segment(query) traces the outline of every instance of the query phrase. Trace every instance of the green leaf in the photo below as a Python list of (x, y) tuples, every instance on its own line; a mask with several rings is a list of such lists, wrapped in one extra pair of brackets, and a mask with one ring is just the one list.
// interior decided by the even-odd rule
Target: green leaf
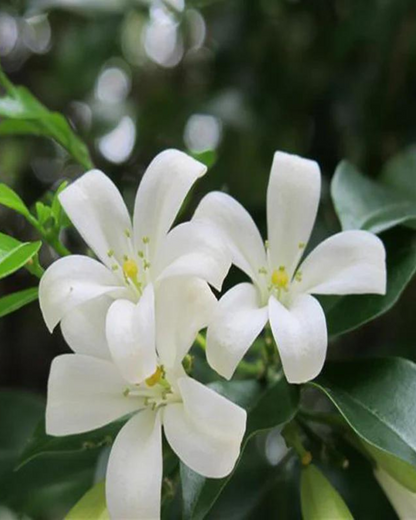
[[(288, 384), (281, 372), (279, 376), (269, 388), (264, 388), (258, 381), (243, 381), (217, 382), (211, 385), (215, 390), (244, 407), (248, 411), (246, 433), (242, 445), (241, 454), (250, 438), (259, 432), (268, 430), (291, 420), (296, 413), (299, 399), (299, 392), (296, 386)], [(206, 516), (232, 477), (232, 474), (222, 479), (207, 479), (194, 472), (181, 463), (181, 474), (183, 509), (183, 518), (186, 520), (190, 519), (199, 520)]]
[(341, 496), (317, 467), (312, 464), (307, 467), (302, 469), (301, 482), (301, 498), (302, 514), (303, 520), (321, 520), (325, 519), (338, 520), (353, 520), (353, 517)]
[(85, 494), (69, 513), (65, 518), (65, 520), (110, 520), (106, 505), (105, 490), (105, 482), (99, 482)]
[(102, 428), (82, 434), (71, 435), (60, 437), (50, 436), (46, 434), (44, 420), (39, 424), (26, 445), (19, 462), (19, 468), (31, 461), (43, 455), (50, 454), (65, 454), (88, 451), (109, 446), (113, 443), (116, 436), (126, 421), (124, 420), (118, 420)]
[(68, 186), (68, 182), (66, 180), (60, 184), (53, 197), (51, 208), (51, 213), (55, 221), (55, 224), (58, 230), (63, 227), (67, 227), (68, 220), (67, 218), (65, 222), (65, 213), (61, 204), (59, 200), (59, 196), (62, 191)]
[(49, 519), (62, 518), (87, 490), (92, 486), (97, 463), (98, 451), (92, 451), (76, 454), (50, 454), (33, 461), (20, 470), (16, 471), (15, 466), (25, 443), (45, 413), (44, 400), (29, 393), (4, 391), (0, 395), (0, 504), (18, 512), (20, 517)]
[(17, 391), (2, 391), (0, 394), (0, 423), (2, 426), (0, 429), (0, 478), (9, 471), (13, 470), (14, 460), (18, 455), (23, 445), (44, 413), (44, 403), (42, 399), (29, 393)]
[[(416, 365), (408, 360), (395, 358), (373, 359), (340, 363), (327, 363), (323, 373), (309, 385), (319, 389), (333, 402), (352, 429), (364, 442), (387, 455), (391, 455), (416, 469), (416, 431), (414, 420), (416, 413)], [(383, 467), (387, 467), (392, 462), (386, 457)], [(409, 479), (404, 475), (404, 482)]]
[(8, 253), (22, 244), (22, 243), (13, 237), (7, 235), (0, 232), (0, 260)]
[(411, 197), (414, 203), (416, 203), (416, 179), (415, 175), (416, 169), (416, 146), (411, 146), (395, 156), (391, 160), (387, 162), (382, 171), (381, 178), (385, 184), (403, 194), (404, 196)]
[(414, 493), (416, 493), (416, 467), (398, 458), (367, 443), (362, 442), (363, 446), (377, 463), (377, 465), (381, 467), (393, 478), (405, 487)]
[(14, 87), (0, 70), (0, 84), (6, 89), (6, 95), (0, 98), (0, 116), (4, 119), (0, 124), (0, 135), (32, 135), (48, 137), (53, 139), (63, 147), (78, 162), (87, 169), (92, 168), (92, 164), (88, 150), (82, 141), (76, 136), (65, 118), (60, 114), (55, 112), (51, 112), (38, 101), (25, 87)]
[(402, 228), (390, 231), (383, 238), (387, 253), (387, 292), (385, 296), (375, 295), (359, 295), (335, 297), (319, 297), (325, 311), (329, 334), (333, 336), (352, 330), (380, 316), (393, 307), (415, 274), (416, 270), (416, 232)]
[(38, 299), (38, 287), (35, 288), (31, 288), (14, 293), (0, 298), (0, 318), (1, 318), (18, 310), (24, 306)]
[(375, 181), (363, 175), (350, 163), (343, 161), (338, 166), (331, 183), (331, 193), (335, 208), (343, 230), (354, 229), (362, 229), (377, 233), (387, 230), (395, 226), (411, 222), (416, 223), (416, 201), (401, 193), (391, 187)]
[(16, 193), (9, 187), (6, 184), (0, 183), (0, 204), (5, 206), (21, 214), (26, 217), (30, 214), (29, 210), (17, 193)]
[(211, 168), (217, 161), (217, 152), (214, 150), (205, 150), (207, 151), (199, 152), (194, 152), (190, 153), (191, 156), (202, 163), (208, 168)]
[(11, 274), (24, 266), (39, 250), (42, 245), (42, 241), (36, 241), (38, 242), (22, 243), (15, 248), (4, 254), (0, 258), (0, 279), (10, 275)]
[(38, 201), (37, 203), (36, 201), (36, 213), (39, 224), (43, 227), (44, 227), (47, 221), (51, 218), (52, 214), (51, 208), (42, 203), (43, 202)]

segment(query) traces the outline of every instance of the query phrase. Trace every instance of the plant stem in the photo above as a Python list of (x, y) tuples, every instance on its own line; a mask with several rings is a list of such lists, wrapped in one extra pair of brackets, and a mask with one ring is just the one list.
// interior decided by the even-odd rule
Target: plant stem
[(56, 235), (51, 236), (47, 234), (38, 221), (34, 216), (29, 214), (27, 215), (27, 219), (32, 226), (37, 230), (42, 239), (46, 242), (61, 256), (68, 256), (72, 254), (62, 243)]
[(195, 342), (203, 351), (206, 351), (206, 338), (201, 334), (203, 333), (198, 333)]
[(30, 273), (40, 279), (43, 275), (45, 270), (44, 269), (39, 262), (38, 255), (34, 255), (36, 256), (27, 262), (27, 263), (25, 267)]
[(286, 442), (287, 446), (291, 447), (295, 450), (303, 466), (307, 466), (311, 463), (312, 459), (312, 455), (303, 445), (299, 427), (295, 420), (286, 425), (282, 431), (282, 435)]
[(71, 253), (62, 243), (57, 237), (53, 237), (55, 238), (49, 239), (45, 238), (50, 246), (61, 256), (67, 256), (71, 255)]
[(298, 420), (302, 428), (305, 432), (307, 436), (322, 446), (321, 451), (322, 455), (324, 452), (330, 459), (333, 464), (343, 469), (347, 469), (349, 465), (349, 461), (346, 456), (342, 453), (330, 442), (314, 430), (310, 423), (309, 425), (306, 420), (299, 416), (297, 420)]

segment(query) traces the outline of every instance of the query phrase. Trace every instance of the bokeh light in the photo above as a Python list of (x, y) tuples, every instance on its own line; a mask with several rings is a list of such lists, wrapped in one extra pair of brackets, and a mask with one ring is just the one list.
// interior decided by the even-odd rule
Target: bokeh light
[(202, 114), (194, 114), (189, 119), (186, 125), (184, 133), (184, 140), (189, 150), (196, 152), (201, 152), (209, 150), (215, 150), (218, 146), (221, 138), (222, 130), (222, 126), (220, 120), (212, 115)]
[(129, 116), (124, 116), (115, 129), (98, 140), (98, 146), (101, 153), (107, 160), (113, 163), (118, 164), (125, 162), (130, 157), (135, 143), (136, 135), (136, 130), (134, 122)]

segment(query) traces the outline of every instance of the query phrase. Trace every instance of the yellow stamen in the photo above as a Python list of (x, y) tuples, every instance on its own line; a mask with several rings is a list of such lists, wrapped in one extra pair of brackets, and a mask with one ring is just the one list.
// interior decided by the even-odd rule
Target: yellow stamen
[(132, 280), (136, 280), (139, 272), (139, 269), (135, 261), (130, 259), (128, 259), (124, 261), (123, 266), (123, 271), (126, 277)]
[(295, 280), (299, 282), (303, 281), (302, 280), (302, 275), (301, 271), (297, 271), (295, 275)]
[(278, 288), (282, 288), (286, 289), (289, 282), (289, 278), (287, 273), (285, 267), (281, 266), (278, 270), (274, 270), (272, 274), (271, 280), (273, 285)]
[(163, 371), (162, 367), (158, 366), (156, 370), (153, 375), (152, 375), (146, 379), (145, 380), (145, 384), (146, 382), (147, 386), (152, 387), (159, 383), (163, 376)]

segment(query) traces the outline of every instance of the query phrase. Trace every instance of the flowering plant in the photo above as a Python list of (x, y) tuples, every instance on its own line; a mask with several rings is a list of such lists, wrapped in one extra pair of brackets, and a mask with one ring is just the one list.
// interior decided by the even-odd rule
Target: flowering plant
[[(34, 432), (29, 432), (17, 465), (17, 474), (41, 460), (83, 461), (90, 477), (65, 512), (67, 519), (154, 520), (160, 518), (202, 519), (208, 516), (241, 475), (251, 474), (244, 457), (257, 443), (265, 443), (269, 470), (288, 469), (298, 490), (303, 519), (352, 518), (354, 506), (333, 477), (349, 470), (350, 458), (368, 466), (374, 486), (378, 482), (398, 514), (404, 518), (416, 510), (415, 415), (416, 365), (402, 358), (332, 359), (332, 339), (383, 314), (396, 302), (416, 270), (414, 222), (408, 215), (409, 200), (374, 182), (372, 189), (383, 197), (358, 199), (369, 181), (347, 163), (340, 163), (332, 182), (332, 198), (343, 229), (316, 244), (313, 232), (321, 195), (321, 171), (316, 161), (279, 151), (273, 157), (267, 192), (267, 241), (263, 239), (251, 215), (231, 196), (222, 191), (207, 193), (187, 220), (182, 217), (191, 189), (208, 171), (206, 164), (184, 152), (171, 149), (158, 154), (144, 172), (135, 198), (133, 218), (116, 184), (104, 173), (93, 168), (87, 149), (65, 121), (61, 142), (72, 156), (84, 169), (71, 183), (65, 182), (49, 195), (49, 203), (36, 203), (34, 212), (10, 186), (0, 183), (0, 204), (26, 218), (39, 240), (23, 242), (8, 234), (0, 233), (0, 278), (5, 278), (24, 268), (39, 281), (39, 285), (0, 297), (0, 317), (8, 315), (38, 299), (44, 322), (51, 334), (59, 323), (67, 352), (54, 357), (49, 372), (45, 417)], [(18, 119), (10, 108), (20, 103), (18, 114), (36, 100), (1, 76), (7, 100), (8, 117)], [(394, 201), (394, 211), (382, 211), (390, 195)], [(259, 479), (252, 487), (262, 493), (267, 485)], [(40, 118), (50, 113), (39, 104)], [(366, 218), (367, 203), (372, 205), (371, 215)], [(240, 281), (240, 270), (251, 280)], [(398, 223), (409, 228), (396, 231)]]

